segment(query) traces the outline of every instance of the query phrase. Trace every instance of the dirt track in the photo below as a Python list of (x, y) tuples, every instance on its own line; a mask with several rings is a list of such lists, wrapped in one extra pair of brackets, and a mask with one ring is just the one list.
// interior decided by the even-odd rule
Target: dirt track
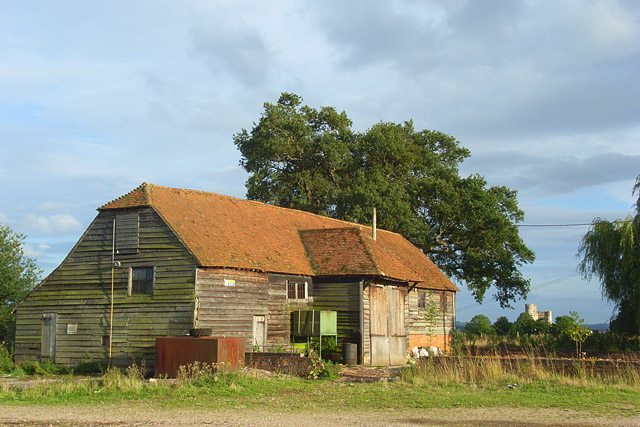
[(373, 426), (400, 425), (409, 426), (421, 425), (438, 426), (524, 426), (640, 426), (640, 415), (630, 418), (587, 417), (573, 411), (549, 409), (538, 410), (505, 408), (493, 409), (489, 408), (471, 409), (458, 408), (452, 409), (436, 409), (394, 412), (340, 410), (336, 408), (335, 412), (312, 410), (314, 411), (279, 412), (275, 410), (260, 410), (241, 408), (234, 410), (213, 410), (198, 408), (192, 410), (176, 409), (150, 409), (143, 406), (132, 406), (101, 405), (91, 406), (0, 406), (0, 425), (58, 426), (63, 425), (117, 426), (132, 425), (140, 426), (151, 425), (169, 426), (188, 425), (261, 426), (328, 426), (332, 425)]

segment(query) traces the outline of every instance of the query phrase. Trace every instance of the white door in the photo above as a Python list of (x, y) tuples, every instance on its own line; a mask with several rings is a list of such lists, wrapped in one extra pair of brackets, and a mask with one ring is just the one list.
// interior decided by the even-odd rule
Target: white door
[(261, 315), (253, 316), (253, 331), (252, 348), (257, 349), (257, 351), (265, 351), (265, 348), (267, 340), (266, 320), (266, 316)]

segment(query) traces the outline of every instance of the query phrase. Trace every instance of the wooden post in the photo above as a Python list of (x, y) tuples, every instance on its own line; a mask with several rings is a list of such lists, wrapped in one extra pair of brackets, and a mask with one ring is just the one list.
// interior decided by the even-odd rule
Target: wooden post
[(376, 209), (374, 206), (373, 210), (372, 229), (372, 238), (375, 242), (376, 240), (376, 232), (377, 222), (376, 213)]

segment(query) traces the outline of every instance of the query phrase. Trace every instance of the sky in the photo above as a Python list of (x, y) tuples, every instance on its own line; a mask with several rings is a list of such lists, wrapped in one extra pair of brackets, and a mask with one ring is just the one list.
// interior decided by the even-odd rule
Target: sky
[[(640, 172), (640, 3), (634, 0), (476, 1), (193, 1), (1, 1), (0, 6), (0, 222), (27, 236), (25, 250), (47, 274), (58, 266), (97, 214), (96, 208), (145, 182), (244, 197), (247, 175), (239, 165), (240, 156), (232, 136), (258, 122), (265, 102), (276, 102), (281, 92), (295, 92), (311, 107), (331, 106), (348, 114), (356, 130), (363, 131), (377, 123), (413, 120), (415, 128), (437, 130), (454, 136), (472, 155), (460, 166), (462, 176), (479, 173), (492, 185), (504, 185), (518, 191), (519, 206), (525, 211), (524, 225), (590, 223), (595, 216), (613, 220), (633, 213), (631, 188)], [(467, 321), (476, 314), (516, 319), (528, 302), (561, 316), (575, 310), (590, 323), (608, 322), (614, 306), (602, 298), (598, 281), (585, 282), (576, 272), (578, 244), (588, 227), (521, 227), (521, 236), (536, 253), (536, 262), (521, 269), (532, 285), (528, 299), (515, 301), (512, 309), (502, 309), (489, 295), (480, 306), (462, 285), (458, 298), (458, 321)]]

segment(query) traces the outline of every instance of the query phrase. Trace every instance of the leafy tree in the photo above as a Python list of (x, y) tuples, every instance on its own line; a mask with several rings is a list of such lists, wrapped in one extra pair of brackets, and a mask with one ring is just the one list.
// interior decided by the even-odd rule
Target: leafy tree
[(534, 261), (534, 254), (521, 240), (516, 223), (523, 220), (523, 213), (517, 206), (516, 192), (505, 187), (489, 186), (479, 174), (461, 178), (457, 166), (471, 154), (456, 139), (441, 132), (428, 130), (416, 131), (411, 121), (401, 124), (380, 122), (363, 133), (353, 131), (351, 122), (344, 112), (339, 113), (332, 107), (317, 109), (302, 105), (302, 99), (295, 94), (283, 93), (276, 104), (265, 103), (263, 115), (250, 132), (244, 129), (233, 137), (242, 155), (241, 164), (249, 174), (246, 197), (280, 206), (298, 209), (364, 224), (371, 224), (373, 207), (377, 207), (379, 227), (401, 234), (422, 250), (447, 274), (466, 284), (478, 302), (482, 301), (487, 289), (493, 285), (496, 289), (496, 299), (504, 306), (509, 306), (509, 302), (527, 294), (530, 284), (519, 272), (520, 265)]
[(633, 191), (634, 196), (638, 192), (638, 199), (635, 206), (636, 211), (634, 216), (629, 215), (625, 220), (608, 221), (601, 218), (594, 219), (590, 228), (581, 241), (579, 248), (578, 256), (582, 259), (579, 265), (579, 270), (584, 278), (590, 280), (595, 276), (600, 280), (603, 296), (610, 301), (614, 302), (616, 312), (613, 317), (610, 326), (613, 331), (635, 335), (640, 334), (640, 176), (638, 176)]
[(512, 324), (505, 315), (497, 318), (493, 325), (494, 330), (496, 331), (497, 335), (501, 336), (505, 336), (508, 335), (511, 328)]
[(21, 301), (38, 282), (41, 271), (36, 265), (35, 260), (24, 255), (23, 249), (24, 235), (16, 233), (7, 226), (0, 224), (0, 341), (6, 336), (7, 330), (7, 323), (14, 319), (11, 311), (19, 301)]
[(547, 335), (550, 331), (551, 325), (549, 324), (547, 320), (543, 319), (539, 319), (535, 321), (533, 333), (536, 334)]
[(564, 336), (569, 337), (569, 334), (572, 329), (575, 328), (575, 321), (573, 317), (569, 316), (557, 316), (555, 323), (552, 327), (551, 330), (552, 335), (557, 338), (560, 338)]
[(584, 319), (580, 318), (577, 312), (571, 311), (570, 315), (574, 322), (573, 326), (570, 328), (569, 333), (570, 338), (576, 343), (576, 351), (577, 357), (581, 357), (582, 349), (582, 343), (593, 333), (590, 329), (583, 325)]
[(535, 333), (536, 327), (536, 322), (531, 315), (525, 312), (520, 314), (518, 318), (512, 325), (510, 332), (511, 335), (531, 335)]
[(495, 331), (488, 317), (484, 315), (476, 315), (466, 324), (465, 329), (467, 336), (474, 338), (482, 336), (488, 336), (495, 335)]

